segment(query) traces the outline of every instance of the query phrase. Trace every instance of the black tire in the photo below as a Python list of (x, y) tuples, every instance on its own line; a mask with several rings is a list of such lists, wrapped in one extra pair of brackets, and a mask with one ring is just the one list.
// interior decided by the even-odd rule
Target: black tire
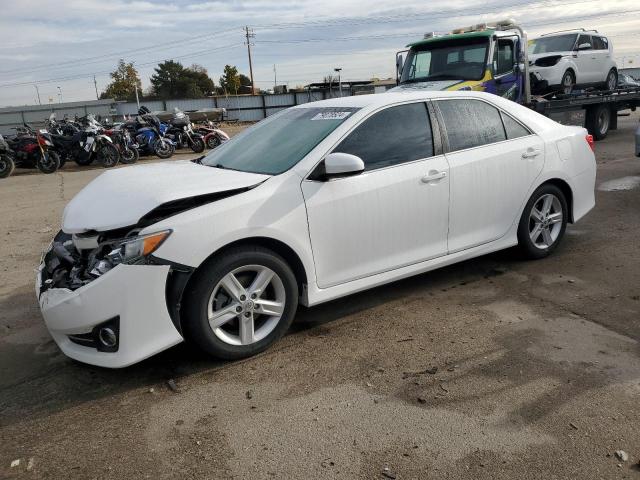
[[(519, 224), (517, 233), (518, 239), (518, 246), (521, 251), (527, 258), (534, 259), (538, 259), (543, 258), (551, 254), (557, 247), (564, 235), (569, 214), (567, 201), (563, 192), (556, 186), (552, 184), (543, 184), (534, 192), (524, 208)], [(538, 207), (544, 197), (551, 195), (557, 198), (562, 215), (562, 219), (560, 223), (560, 227), (557, 231), (557, 235), (553, 241), (547, 246), (536, 245), (531, 237), (536, 220), (532, 219), (532, 211), (534, 207)]]
[(155, 143), (153, 148), (155, 155), (162, 159), (168, 159), (173, 155), (174, 151), (174, 147), (170, 143), (160, 140), (162, 139), (157, 139)]
[(572, 70), (567, 70), (563, 75), (561, 82), (560, 88), (560, 92), (564, 94), (570, 94), (575, 86), (576, 82), (576, 77)]
[(137, 149), (132, 147), (124, 149), (121, 153), (120, 161), (124, 164), (133, 164), (137, 162), (139, 158), (139, 153)]
[(221, 143), (219, 139), (215, 135), (211, 135), (207, 140), (207, 146), (209, 149), (213, 149), (217, 147)]
[(589, 133), (593, 136), (595, 141), (603, 140), (607, 135), (612, 123), (612, 117), (613, 113), (611, 107), (607, 104), (600, 104), (587, 109), (585, 125)]
[(190, 147), (194, 153), (199, 153), (203, 152), (205, 148), (205, 144), (203, 138), (199, 137), (195, 137), (192, 141)]
[[(285, 334), (293, 321), (298, 303), (298, 287), (294, 273), (284, 259), (272, 251), (258, 246), (254, 247), (247, 246), (226, 251), (223, 255), (212, 258), (198, 270), (190, 281), (190, 287), (182, 303), (183, 328), (187, 342), (192, 342), (207, 353), (221, 359), (234, 360), (248, 357), (263, 351)], [(225, 275), (241, 266), (257, 266), (266, 267), (274, 272), (280, 278), (285, 293), (284, 308), (278, 322), (271, 332), (259, 341), (245, 345), (232, 345), (220, 339), (214, 332), (208, 321), (208, 308), (209, 300), (216, 286)], [(256, 324), (265, 316), (256, 315)], [(229, 322), (240, 321), (237, 318)]]
[(120, 159), (120, 154), (116, 146), (111, 143), (106, 142), (100, 146), (96, 152), (96, 158), (101, 165), (105, 168), (109, 168), (113, 167), (119, 163)]
[(0, 155), (0, 180), (8, 177), (12, 174), (15, 169), (15, 163), (12, 158), (8, 155)]
[(93, 157), (87, 152), (84, 150), (80, 150), (77, 155), (73, 158), (76, 164), (80, 166), (86, 166), (90, 165), (93, 161)]
[(605, 82), (602, 87), (604, 91), (611, 91), (617, 89), (618, 79), (618, 74), (616, 70), (612, 68), (608, 73)]
[(43, 155), (39, 156), (36, 163), (37, 168), (44, 174), (48, 174), (55, 173), (59, 169), (60, 163), (60, 158), (58, 154), (54, 151), (45, 151)]

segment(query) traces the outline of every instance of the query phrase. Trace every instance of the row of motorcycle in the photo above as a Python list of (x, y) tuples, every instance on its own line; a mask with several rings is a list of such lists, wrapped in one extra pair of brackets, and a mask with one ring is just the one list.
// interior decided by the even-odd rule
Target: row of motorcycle
[(170, 120), (163, 123), (143, 105), (139, 110), (137, 116), (125, 118), (123, 122), (115, 124), (102, 124), (91, 114), (71, 120), (67, 118), (57, 120), (54, 112), (45, 122), (45, 129), (35, 129), (27, 124), (15, 128), (16, 134), (10, 137), (0, 136), (0, 178), (5, 178), (11, 175), (15, 167), (28, 168), (36, 168), (43, 173), (54, 173), (69, 160), (83, 166), (97, 163), (106, 168), (115, 166), (120, 162), (124, 164), (136, 163), (140, 155), (154, 155), (163, 159), (170, 158), (177, 149), (189, 148), (196, 153), (201, 153), (207, 148), (214, 148), (228, 140), (229, 136), (213, 122), (208, 120), (200, 124), (193, 124), (188, 115), (176, 108)]

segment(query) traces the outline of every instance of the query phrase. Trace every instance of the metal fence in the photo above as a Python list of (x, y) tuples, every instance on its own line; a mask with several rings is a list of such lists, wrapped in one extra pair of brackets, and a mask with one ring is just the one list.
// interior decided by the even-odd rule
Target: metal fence
[[(225, 120), (248, 122), (261, 120), (283, 109), (306, 103), (340, 96), (340, 89), (336, 88), (329, 91), (329, 89), (281, 94), (226, 96), (220, 96), (201, 99), (159, 100), (145, 101), (140, 102), (153, 111), (170, 111), (176, 108), (187, 112), (205, 109), (220, 108), (226, 109)], [(51, 113), (55, 113), (57, 118), (80, 116), (91, 114), (105, 118), (111, 118), (116, 121), (124, 115), (135, 115), (139, 109), (135, 102), (117, 102), (113, 100), (98, 100), (94, 101), (17, 107), (0, 108), (0, 133), (5, 134), (15, 133), (14, 128), (25, 123), (29, 124), (37, 128), (42, 126)], [(351, 90), (344, 88), (341, 96), (352, 96)]]

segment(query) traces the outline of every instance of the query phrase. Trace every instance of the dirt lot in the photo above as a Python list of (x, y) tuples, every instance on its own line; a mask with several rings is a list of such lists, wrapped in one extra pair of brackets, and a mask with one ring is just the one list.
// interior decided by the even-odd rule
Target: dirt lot
[[(111, 372), (65, 359), (46, 333), (36, 303), (32, 282), (40, 253), (57, 229), (64, 204), (101, 170), (66, 170), (50, 176), (20, 172), (0, 185), (0, 259), (0, 478), (198, 478), (426, 478), (441, 479), (640, 478), (640, 249), (640, 159), (633, 158), (633, 130), (639, 121), (637, 115), (620, 119), (620, 129), (597, 144), (598, 176), (597, 208), (578, 224), (569, 228), (564, 242), (552, 257), (538, 262), (522, 262), (511, 252), (501, 252), (300, 312), (291, 333), (265, 354), (238, 363), (214, 362), (181, 345), (131, 368)], [(626, 450), (630, 459), (624, 463), (614, 456), (616, 450)], [(179, 392), (167, 388), (168, 379), (175, 379)], [(617, 190), (622, 184), (636, 188)]]

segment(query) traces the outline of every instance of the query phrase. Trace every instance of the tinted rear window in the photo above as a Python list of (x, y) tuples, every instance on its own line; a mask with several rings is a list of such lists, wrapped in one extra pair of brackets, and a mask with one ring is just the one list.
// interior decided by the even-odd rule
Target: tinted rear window
[(443, 118), (449, 142), (450, 151), (456, 151), (481, 146), (506, 140), (506, 136), (500, 113), (498, 109), (482, 101), (476, 100), (441, 100), (437, 103)]

